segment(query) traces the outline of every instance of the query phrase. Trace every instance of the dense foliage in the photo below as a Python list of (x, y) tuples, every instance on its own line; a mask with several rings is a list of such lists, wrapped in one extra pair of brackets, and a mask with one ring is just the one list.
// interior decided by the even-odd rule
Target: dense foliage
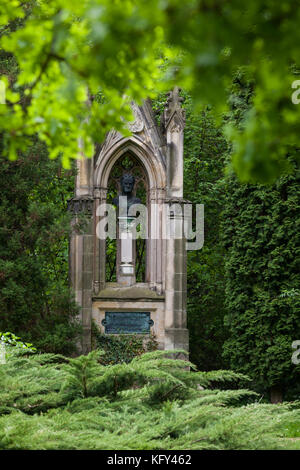
[[(14, 355), (0, 369), (0, 449), (7, 449), (161, 449), (263, 449), (298, 448), (300, 411), (298, 403), (275, 406), (259, 404), (253, 392), (235, 387), (246, 377), (227, 371), (191, 372), (185, 368), (189, 363), (171, 358), (173, 352), (146, 353), (127, 364), (104, 366), (98, 363), (101, 352), (95, 351), (86, 356), (70, 359), (54, 354)], [(223, 383), (223, 391), (217, 387)], [(236, 389), (230, 389), (231, 382)]]
[[(245, 6), (238, 0), (224, 1), (182, 0), (149, 0), (136, 2), (132, 0), (70, 0), (34, 1), (2, 0), (0, 18), (0, 48), (16, 57), (21, 70), (16, 83), (11, 82), (4, 72), (2, 79), (7, 85), (6, 105), (0, 106), (0, 129), (3, 134), (4, 154), (14, 159), (30, 145), (31, 137), (37, 133), (42, 141), (46, 143), (52, 158), (61, 156), (65, 166), (82, 151), (92, 157), (94, 141), (102, 141), (106, 131), (113, 127), (125, 131), (123, 118), (130, 120), (129, 98), (139, 101), (148, 96), (153, 97), (158, 90), (167, 90), (175, 83), (190, 90), (196, 102), (214, 104), (220, 111), (226, 103), (226, 89), (236, 68), (245, 66), (256, 82), (256, 90), (252, 106), (246, 116), (244, 133), (240, 133), (231, 125), (226, 131), (235, 143), (231, 163), (241, 179), (249, 181), (271, 181), (285, 169), (291, 168), (285, 156), (288, 145), (299, 145), (299, 84), (296, 80), (300, 61), (299, 42), (299, 9), (292, 0), (253, 0)], [(103, 100), (92, 99), (100, 93)], [(169, 61), (169, 67), (164, 66), (166, 56)], [(26, 94), (22, 100), (21, 90)], [(78, 137), (82, 145), (79, 150)]]
[(92, 324), (92, 349), (101, 349), (105, 353), (101, 355), (99, 362), (104, 365), (108, 365), (126, 362), (127, 363), (131, 361), (134, 357), (139, 356), (147, 352), (153, 351), (157, 349), (158, 345), (155, 335), (151, 333), (150, 335), (131, 334), (119, 335), (106, 335), (101, 332), (95, 323)]
[(185, 104), (187, 115), (187, 121), (185, 130), (184, 153), (184, 196), (194, 204), (204, 204), (204, 244), (201, 250), (188, 252), (188, 326), (190, 333), (190, 347), (191, 359), (202, 370), (221, 368), (225, 365), (222, 356), (222, 346), (226, 336), (226, 331), (223, 324), (225, 291), (224, 278), (224, 249), (220, 237), (220, 215), (225, 203), (222, 179), (224, 175), (225, 157), (227, 150), (227, 143), (222, 133), (213, 120), (211, 111), (206, 108), (200, 113), (192, 113), (191, 99), (186, 95)]
[(45, 351), (70, 353), (74, 350), (75, 340), (80, 328), (75, 319), (78, 311), (69, 291), (68, 282), (68, 239), (70, 227), (70, 220), (66, 208), (67, 200), (73, 192), (74, 177), (61, 170), (59, 163), (50, 161), (43, 145), (36, 141), (25, 155), (14, 162), (9, 162), (1, 156), (0, 175), (1, 189), (0, 214), (0, 286), (1, 291), (0, 302), (0, 330), (11, 331), (20, 336), (26, 341), (33, 342), (38, 349)]
[(1, 351), (3, 356), (2, 361), (5, 362), (5, 355), (7, 355), (11, 354), (15, 352), (15, 350), (21, 349), (24, 351), (36, 352), (37, 351), (35, 347), (34, 347), (32, 343), (25, 343), (18, 337), (13, 333), (9, 332), (0, 332), (0, 345)]
[[(241, 184), (234, 175), (228, 174), (225, 180), (225, 201), (223, 215), (222, 231), (225, 254), (225, 275), (226, 285), (225, 298), (227, 313), (225, 321), (231, 335), (224, 345), (224, 355), (231, 368), (247, 374), (253, 378), (256, 387), (263, 391), (270, 391), (274, 400), (281, 399), (284, 391), (286, 398), (299, 396), (300, 385), (299, 376), (300, 368), (291, 362), (292, 342), (300, 337), (299, 295), (296, 295), (300, 280), (298, 263), (299, 255), (299, 218), (300, 210), (299, 192), (300, 172), (297, 163), (298, 149), (291, 146), (287, 158), (293, 170), (292, 175), (280, 177), (275, 184), (269, 186)], [(244, 128), (245, 113), (249, 107), (253, 93), (253, 84), (244, 73), (236, 75), (231, 95), (232, 112), (230, 118), (241, 132)], [(286, 292), (296, 292), (292, 297), (282, 295)]]
[(226, 253), (226, 303), (228, 312), (226, 323), (230, 331), (230, 338), (225, 344), (225, 355), (233, 369), (249, 374), (262, 389), (278, 388), (287, 390), (299, 382), (300, 368), (291, 363), (292, 342), (300, 337), (299, 296), (295, 296), (293, 303), (281, 295), (284, 289), (296, 289), (299, 285), (298, 253), (299, 239), (299, 191), (300, 173), (296, 168), (293, 176), (281, 177), (275, 186), (269, 188), (249, 185), (240, 185), (233, 176), (227, 179), (223, 230)]
[[(67, 354), (74, 352), (76, 339), (81, 329), (76, 320), (78, 309), (69, 291), (68, 278), (68, 244), (70, 228), (70, 217), (67, 212), (67, 200), (73, 196), (75, 175), (75, 170), (63, 170), (59, 161), (50, 161), (46, 145), (33, 135), (29, 147), (19, 155), (18, 161), (8, 161), (3, 155), (4, 139), (1, 133), (0, 154), (0, 182), (1, 186), (0, 219), (0, 330), (5, 332), (10, 331), (33, 343), (39, 350), (47, 352), (59, 352)], [(0, 54), (0, 73), (5, 73), (11, 83), (15, 82), (19, 70), (14, 56), (2, 50)]]

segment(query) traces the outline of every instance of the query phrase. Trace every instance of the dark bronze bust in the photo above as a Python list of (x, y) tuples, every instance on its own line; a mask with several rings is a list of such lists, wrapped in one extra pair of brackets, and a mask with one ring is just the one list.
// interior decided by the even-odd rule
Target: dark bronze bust
[(141, 200), (133, 195), (133, 190), (135, 182), (135, 178), (132, 174), (128, 173), (124, 173), (126, 174), (123, 174), (120, 181), (121, 185), (121, 194), (113, 199), (113, 204), (119, 207), (119, 197), (122, 196), (126, 196), (127, 198), (127, 215), (129, 210), (129, 209), (132, 205), (141, 203)]

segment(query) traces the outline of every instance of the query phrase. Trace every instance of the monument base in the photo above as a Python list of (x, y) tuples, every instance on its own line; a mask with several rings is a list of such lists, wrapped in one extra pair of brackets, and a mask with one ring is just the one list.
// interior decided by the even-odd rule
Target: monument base
[[(129, 320), (133, 322), (134, 313), (145, 314), (149, 312), (149, 319), (151, 323), (148, 333), (153, 333), (158, 343), (158, 348), (164, 350), (170, 350), (179, 349), (189, 351), (189, 337), (187, 329), (181, 328), (165, 329), (165, 299), (164, 295), (159, 295), (148, 287), (147, 284), (137, 284), (131, 287), (121, 287), (117, 284), (111, 283), (111, 285), (100, 291), (98, 295), (93, 297), (93, 312), (92, 317), (99, 329), (104, 334), (117, 334), (118, 326), (117, 322), (113, 327), (117, 330), (109, 332), (107, 321), (113, 312), (119, 313), (125, 317), (132, 316)], [(120, 322), (119, 328), (121, 329), (125, 326)]]
[(167, 350), (182, 349), (188, 352), (189, 350), (189, 338), (188, 329), (173, 328), (171, 329), (165, 329), (165, 348), (163, 349)]
[[(104, 334), (117, 334), (118, 329), (122, 330), (127, 321), (132, 321), (136, 313), (142, 317), (149, 314), (149, 318), (150, 322), (149, 327), (145, 328), (147, 334), (151, 333), (155, 335), (159, 349), (165, 349), (164, 340), (164, 297), (149, 289), (148, 285), (140, 283), (130, 287), (122, 287), (118, 284), (112, 283), (103, 290), (98, 295), (93, 297), (93, 302), (92, 317), (100, 331)], [(114, 323), (114, 331), (110, 331), (107, 327), (107, 323), (108, 317), (114, 312), (124, 316), (125, 323), (122, 320), (119, 325)], [(136, 325), (137, 331), (133, 329), (132, 333), (141, 333), (139, 322)], [(132, 315), (132, 319), (126, 319)]]

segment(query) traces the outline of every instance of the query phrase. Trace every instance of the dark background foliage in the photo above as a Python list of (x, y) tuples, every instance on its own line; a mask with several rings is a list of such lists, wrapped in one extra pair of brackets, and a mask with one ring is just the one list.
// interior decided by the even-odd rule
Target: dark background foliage
[[(296, 398), (299, 394), (299, 367), (291, 363), (292, 342), (300, 337), (299, 294), (299, 207), (299, 182), (300, 174), (297, 162), (299, 149), (291, 147), (289, 153), (286, 157), (294, 171), (289, 175), (282, 175), (275, 184), (266, 186), (257, 184), (241, 184), (233, 174), (228, 173), (224, 181), (225, 205), (222, 213), (221, 236), (225, 259), (225, 303), (226, 307), (225, 324), (229, 332), (229, 336), (224, 345), (224, 357), (231, 368), (249, 375), (253, 380), (254, 387), (274, 400), (285, 398)], [(241, 70), (234, 78), (230, 96), (231, 113), (227, 118), (233, 120), (242, 133), (245, 113), (250, 106), (253, 93), (253, 84)]]
[(15, 162), (9, 162), (1, 157), (0, 173), (1, 189), (0, 214), (0, 312), (0, 331), (12, 331), (27, 341), (33, 342), (35, 346), (43, 351), (59, 352), (68, 354), (74, 351), (75, 345), (74, 340), (81, 329), (75, 319), (78, 309), (73, 300), (68, 285), (68, 242), (70, 227), (70, 218), (66, 209), (67, 200), (73, 192), (74, 174), (61, 169), (58, 162), (50, 161), (43, 145), (36, 141), (29, 150)]

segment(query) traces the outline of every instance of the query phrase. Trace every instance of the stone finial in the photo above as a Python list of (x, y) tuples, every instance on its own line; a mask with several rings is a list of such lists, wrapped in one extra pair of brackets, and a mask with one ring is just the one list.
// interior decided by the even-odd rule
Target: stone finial
[(163, 117), (165, 129), (169, 128), (173, 132), (178, 132), (183, 130), (185, 126), (185, 110), (181, 108), (184, 98), (179, 95), (181, 89), (176, 86), (173, 90), (167, 93), (167, 102)]

